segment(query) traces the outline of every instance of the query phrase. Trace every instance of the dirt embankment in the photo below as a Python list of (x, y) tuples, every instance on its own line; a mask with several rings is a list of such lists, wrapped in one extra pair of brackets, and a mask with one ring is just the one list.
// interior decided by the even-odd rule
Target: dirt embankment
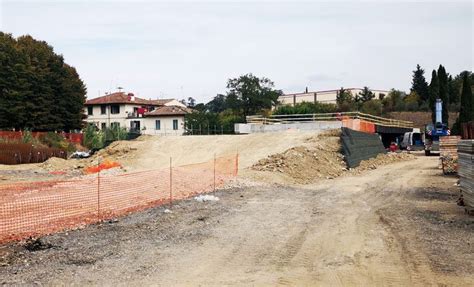
[[(393, 112), (389, 113), (388, 117), (393, 119), (400, 120), (412, 121), (413, 122), (415, 127), (419, 128), (424, 129), (425, 125), (433, 121), (431, 117), (433, 113), (429, 112), (410, 112), (404, 111), (406, 112)], [(449, 112), (449, 122), (448, 124), (450, 128), (455, 122), (458, 117), (459, 113), (455, 112)]]
[(331, 179), (346, 174), (356, 174), (369, 169), (375, 169), (379, 166), (403, 160), (410, 160), (415, 158), (412, 154), (404, 153), (395, 153), (381, 154), (374, 158), (361, 162), (360, 166), (354, 169), (347, 169), (343, 154), (341, 152), (340, 135), (338, 131), (333, 131), (308, 138), (305, 142), (305, 146), (299, 146), (291, 148), (281, 153), (274, 154), (260, 160), (250, 168), (255, 171), (271, 173), (276, 173), (281, 175), (290, 182), (300, 183), (304, 184), (313, 182), (320, 179)]
[(239, 168), (244, 169), (269, 155), (282, 152), (293, 147), (306, 145), (307, 138), (314, 136), (316, 132), (309, 132), (287, 131), (289, 132), (242, 135), (189, 136), (142, 136), (132, 141), (118, 141), (99, 151), (92, 158), (82, 159), (74, 159), (64, 160), (53, 158), (43, 163), (12, 166), (0, 165), (0, 182), (11, 182), (21, 180), (42, 180), (74, 178), (83, 175), (85, 169), (105, 161), (118, 162), (122, 168), (115, 168), (113, 173), (139, 171), (169, 168), (170, 156), (174, 166), (179, 166), (210, 161), (215, 157), (240, 154)]

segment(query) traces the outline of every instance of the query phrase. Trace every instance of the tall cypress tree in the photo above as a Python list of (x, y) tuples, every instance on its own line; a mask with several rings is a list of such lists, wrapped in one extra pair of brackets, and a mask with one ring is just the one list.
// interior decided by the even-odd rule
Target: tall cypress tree
[(420, 104), (422, 102), (427, 102), (429, 99), (429, 94), (428, 85), (424, 76), (425, 71), (419, 66), (421, 65), (417, 65), (416, 69), (413, 73), (411, 92), (415, 92), (419, 97)]
[(439, 92), (439, 98), (443, 101), (442, 104), (442, 122), (446, 124), (448, 124), (449, 115), (449, 111), (448, 109), (449, 105), (448, 84), (448, 77), (445, 69), (441, 64), (438, 69)]
[(474, 97), (472, 93), (470, 80), (469, 77), (469, 73), (466, 71), (462, 73), (463, 82), (462, 86), (461, 103), (459, 118), (459, 122), (461, 123), (465, 123), (470, 121), (474, 121)]
[(436, 70), (433, 70), (432, 73), (431, 81), (429, 87), (429, 106), (432, 112), (432, 122), (436, 124), (436, 112), (435, 107), (436, 99), (439, 98), (439, 85), (438, 78)]

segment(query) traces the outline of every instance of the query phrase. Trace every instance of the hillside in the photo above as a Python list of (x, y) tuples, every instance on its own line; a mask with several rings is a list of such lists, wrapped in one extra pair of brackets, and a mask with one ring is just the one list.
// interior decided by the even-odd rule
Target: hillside
[[(427, 123), (431, 122), (431, 112), (393, 112), (388, 114), (388, 117), (393, 119), (410, 121), (414, 122), (414, 126), (419, 128), (423, 128)], [(448, 122), (449, 127), (452, 127), (458, 116), (458, 112), (450, 112), (449, 115), (449, 124)]]

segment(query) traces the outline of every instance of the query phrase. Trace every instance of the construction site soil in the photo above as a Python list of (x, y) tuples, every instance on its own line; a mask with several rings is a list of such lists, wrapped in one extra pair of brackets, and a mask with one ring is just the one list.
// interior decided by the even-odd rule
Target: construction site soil
[[(281, 173), (290, 182), (306, 184), (317, 181), (324, 178), (331, 179), (348, 173), (353, 174), (369, 169), (374, 169), (379, 166), (398, 161), (414, 159), (414, 155), (407, 153), (397, 153), (379, 154), (377, 157), (361, 162), (360, 166), (354, 169), (348, 169), (344, 161), (344, 157), (341, 151), (340, 134), (333, 132), (313, 136), (307, 139), (304, 146), (299, 146), (289, 149), (282, 153), (274, 154), (260, 160), (250, 168), (251, 170), (275, 173)], [(260, 174), (260, 179), (266, 175)], [(271, 173), (265, 177), (272, 177)]]
[[(93, 158), (74, 161), (80, 166), (70, 165), (71, 161), (51, 160), (39, 166), (0, 168), (3, 172), (12, 170), (50, 176), (69, 176), (70, 171), (80, 171), (90, 163), (105, 159), (118, 161), (122, 166), (117, 172), (168, 167), (170, 155), (177, 165), (209, 160), (215, 154), (229, 154), (239, 151), (241, 161), (239, 177), (224, 188), (214, 193), (209, 201), (190, 199), (180, 201), (172, 206), (161, 206), (101, 223), (42, 237), (0, 246), (0, 285), (105, 285), (136, 286), (151, 285), (170, 286), (275, 285), (298, 286), (402, 286), (425, 285), (448, 286), (474, 286), (474, 217), (468, 215), (456, 204), (459, 194), (456, 177), (443, 175), (436, 157), (426, 157), (421, 154), (391, 153), (364, 162), (356, 169), (346, 170), (340, 153), (337, 133), (311, 134), (290, 132), (285, 133), (243, 136), (154, 137), (143, 137), (136, 141), (113, 144)], [(67, 175), (50, 175), (50, 171), (58, 171), (60, 165)]]
[(402, 286), (425, 285), (452, 286), (472, 286), (474, 282), (472, 272), (474, 265), (474, 218), (466, 215), (456, 204), (457, 195), (456, 178), (443, 176), (437, 166), (437, 157), (419, 157), (413, 160), (394, 163), (368, 171), (302, 186), (263, 184), (242, 179), (235, 183), (235, 187), (216, 192), (219, 201), (199, 202), (193, 199), (184, 200), (171, 207), (163, 206), (81, 229), (47, 236), (37, 241), (29, 241), (6, 245), (0, 248), (0, 278), (5, 285), (31, 284), (48, 285), (159, 285), (165, 286), (230, 285), (266, 285), (379, 286), (383, 285)]
[(290, 131), (281, 133), (259, 134), (240, 136), (198, 136), (186, 137), (172, 136), (166, 137), (142, 136), (133, 141), (118, 141), (99, 151), (90, 158), (82, 159), (71, 159), (51, 158), (41, 164), (7, 165), (0, 165), (0, 184), (18, 181), (53, 180), (74, 179), (82, 176), (87, 173), (87, 169), (106, 161), (119, 163), (120, 167), (103, 171), (103, 175), (127, 172), (169, 168), (170, 157), (172, 157), (173, 165), (177, 166), (209, 161), (215, 156), (239, 154), (240, 158), (239, 166), (243, 176), (270, 182), (311, 183), (323, 178), (333, 178), (348, 173), (356, 173), (368, 169), (373, 169), (380, 165), (391, 162), (413, 158), (409, 153), (392, 153), (362, 162), (359, 168), (347, 170), (341, 152), (340, 131), (334, 130), (318, 134), (307, 132)]

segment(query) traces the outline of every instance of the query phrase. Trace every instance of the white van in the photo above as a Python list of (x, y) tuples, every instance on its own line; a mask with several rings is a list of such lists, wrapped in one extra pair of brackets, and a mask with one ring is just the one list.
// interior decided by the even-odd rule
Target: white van
[(424, 149), (424, 145), (422, 136), (421, 132), (417, 129), (419, 131), (415, 131), (415, 128), (413, 132), (408, 132), (404, 134), (403, 139), (400, 145), (401, 150), (402, 149), (413, 150), (422, 150)]

